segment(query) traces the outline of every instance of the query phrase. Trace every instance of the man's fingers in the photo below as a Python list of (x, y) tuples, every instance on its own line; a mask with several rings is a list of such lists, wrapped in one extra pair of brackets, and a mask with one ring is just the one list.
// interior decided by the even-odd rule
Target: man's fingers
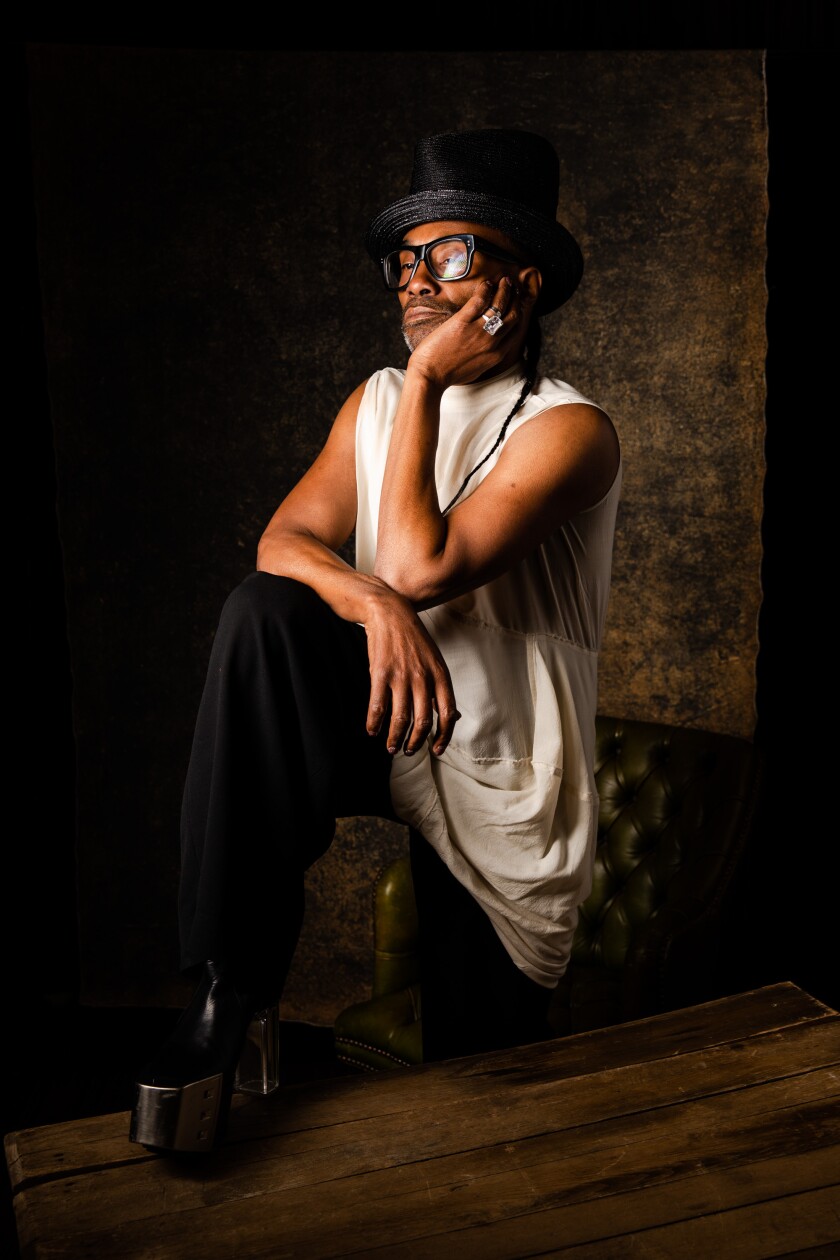
[(407, 627), (398, 621), (396, 634), (390, 633), (386, 621), (384, 636), (376, 633), (376, 626), (368, 630), (371, 687), (365, 728), (370, 735), (385, 735), (388, 752), (394, 755), (402, 748), (409, 757), (417, 752), (428, 742), (438, 754), (448, 745), (458, 714), (450, 677), (444, 659), (415, 613)]
[(445, 709), (439, 714), (437, 731), (432, 751), (439, 756), (444, 752), (450, 741), (457, 721), (461, 716), (460, 712), (454, 706), (449, 709)]
[(438, 713), (437, 731), (433, 744), (433, 752), (439, 756), (449, 744), (457, 721), (461, 715), (456, 706), (454, 693), (447, 673), (446, 678), (439, 684), (436, 699), (436, 705)]
[(372, 679), (372, 683), (366, 722), (367, 733), (372, 736), (379, 735), (389, 707), (389, 694), (384, 684)]
[(395, 754), (403, 744), (412, 722), (412, 705), (407, 693), (404, 689), (394, 690), (392, 697), (392, 707), (387, 740), (387, 748), (389, 753)]
[(438, 755), (444, 751), (452, 736), (456, 722), (461, 716), (456, 707), (451, 685), (445, 684), (442, 694), (439, 681), (436, 695), (421, 688), (412, 693), (405, 691), (395, 692), (392, 698), (387, 740), (388, 751), (394, 755), (402, 747), (406, 755), (412, 756), (423, 746), (435, 727), (435, 715), (437, 711), (437, 727), (433, 741), (433, 750)]
[(423, 691), (419, 691), (414, 694), (414, 708), (412, 729), (405, 745), (405, 751), (407, 755), (412, 755), (422, 746), (434, 725), (434, 714), (431, 695)]

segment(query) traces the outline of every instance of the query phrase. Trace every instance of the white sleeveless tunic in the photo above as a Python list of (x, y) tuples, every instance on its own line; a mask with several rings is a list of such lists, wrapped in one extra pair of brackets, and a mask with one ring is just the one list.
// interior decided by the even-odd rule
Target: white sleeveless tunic
[[(552, 988), (566, 969), (580, 906), (591, 886), (599, 805), (593, 771), (598, 656), (607, 613), (615, 523), (622, 469), (602, 502), (574, 517), (522, 561), (494, 581), (419, 614), (448, 664), (460, 717), (445, 754), (435, 758), (427, 743), (412, 757), (394, 756), (390, 784), (394, 811), (431, 843), (450, 870), (483, 906), (513, 961), (526, 975)], [(520, 364), (501, 376), (444, 391), (435, 474), (440, 507), (445, 509), (466, 476), (492, 446), (524, 383)], [(389, 367), (370, 377), (359, 410), (356, 431), (356, 476), (357, 482), (356, 567), (369, 574), (374, 568), (380, 495), (392, 427), (405, 373)], [(541, 377), (508, 428), (508, 436), (546, 408), (590, 401), (563, 381)], [(472, 493), (498, 461), (502, 445), (471, 479), (462, 499)]]

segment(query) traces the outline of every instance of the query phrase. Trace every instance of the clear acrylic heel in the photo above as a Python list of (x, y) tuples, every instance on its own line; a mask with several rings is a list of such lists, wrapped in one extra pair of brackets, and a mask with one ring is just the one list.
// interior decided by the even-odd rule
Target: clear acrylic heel
[(233, 1087), (235, 1092), (246, 1094), (264, 1096), (274, 1092), (280, 1085), (279, 1056), (279, 1007), (275, 1005), (257, 1012), (250, 1023), (235, 1074)]

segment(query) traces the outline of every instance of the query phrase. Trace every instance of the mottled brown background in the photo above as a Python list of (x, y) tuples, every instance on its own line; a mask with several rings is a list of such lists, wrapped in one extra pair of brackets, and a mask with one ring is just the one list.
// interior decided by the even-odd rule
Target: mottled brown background
[[(393, 299), (386, 296), (360, 243), (368, 220), (407, 188), (414, 140), (422, 133), (479, 126), (524, 126), (547, 135), (562, 156), (561, 216), (580, 240), (588, 262), (583, 284), (568, 308), (545, 321), (544, 363), (609, 410), (622, 438), (626, 472), (600, 692), (601, 711), (753, 736), (764, 443), (766, 136), (762, 54), (747, 50), (617, 52), (301, 53), (31, 45), (29, 51), (35, 202), (72, 671), (78, 805), (77, 844), (82, 1000), (89, 1003), (179, 1003), (175, 909), (180, 795), (195, 714), (219, 609), (229, 589), (253, 568), (257, 537), (280, 498), (314, 457), (343, 398), (374, 368), (406, 361)], [(368, 991), (371, 947), (370, 888), (378, 870), (405, 847), (403, 829), (372, 820), (349, 820), (308, 881), (308, 917), (287, 991), (285, 1015), (323, 1022)]]

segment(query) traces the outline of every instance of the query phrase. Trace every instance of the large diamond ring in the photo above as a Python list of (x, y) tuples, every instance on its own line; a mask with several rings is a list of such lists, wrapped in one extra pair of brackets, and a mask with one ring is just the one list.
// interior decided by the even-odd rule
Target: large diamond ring
[(490, 335), (494, 335), (503, 327), (503, 319), (498, 308), (491, 306), (488, 311), (483, 317), (484, 330)]

